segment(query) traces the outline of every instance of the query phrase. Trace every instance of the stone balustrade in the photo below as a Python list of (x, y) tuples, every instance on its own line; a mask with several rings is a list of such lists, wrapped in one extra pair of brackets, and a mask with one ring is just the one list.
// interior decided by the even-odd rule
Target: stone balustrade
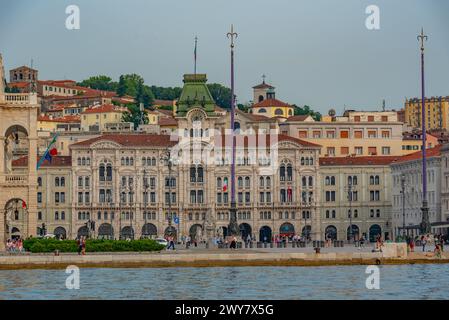
[(4, 176), (4, 184), (10, 186), (19, 186), (28, 185), (28, 175), (22, 174), (8, 174)]
[(5, 102), (8, 104), (16, 105), (20, 105), (37, 104), (37, 94), (19, 93), (8, 93), (6, 94), (5, 95)]

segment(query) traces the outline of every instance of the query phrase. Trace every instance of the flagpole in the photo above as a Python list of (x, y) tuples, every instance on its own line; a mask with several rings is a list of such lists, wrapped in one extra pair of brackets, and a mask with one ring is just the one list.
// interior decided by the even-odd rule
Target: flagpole
[(194, 73), (196, 76), (197, 64), (197, 41), (198, 39), (196, 35), (195, 37), (195, 41), (194, 56)]
[(49, 152), (51, 147), (55, 144), (56, 140), (59, 135), (59, 131), (58, 134), (57, 132), (47, 148), (43, 155), (38, 162), (36, 166), (36, 170), (39, 170), (40, 167), (47, 157), (47, 155)]

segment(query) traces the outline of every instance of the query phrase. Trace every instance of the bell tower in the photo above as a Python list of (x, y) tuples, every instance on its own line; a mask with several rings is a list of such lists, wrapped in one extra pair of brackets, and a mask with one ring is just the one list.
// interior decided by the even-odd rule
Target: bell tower
[[(25, 238), (36, 235), (37, 225), (37, 173), (36, 169), (37, 153), (37, 122), (38, 106), (36, 93), (5, 93), (5, 82), (3, 60), (0, 54), (0, 251), (4, 250), (5, 243), (7, 239), (15, 237)], [(28, 162), (26, 168), (19, 169), (13, 164), (24, 161)]]

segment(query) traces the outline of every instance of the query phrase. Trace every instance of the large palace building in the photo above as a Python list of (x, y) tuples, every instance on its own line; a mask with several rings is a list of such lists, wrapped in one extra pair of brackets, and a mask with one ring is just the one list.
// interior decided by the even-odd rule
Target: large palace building
[[(16, 236), (26, 237), (47, 234), (69, 239), (83, 236), (114, 239), (173, 236), (189, 236), (199, 241), (227, 235), (232, 186), (231, 170), (232, 138), (229, 112), (217, 107), (207, 86), (206, 74), (184, 74), (184, 88), (172, 112), (152, 111), (159, 119), (136, 130), (97, 130), (93, 131), (73, 130), (59, 131), (56, 143), (58, 155), (35, 166), (55, 133), (38, 130), (38, 109), (36, 93), (6, 94), (0, 87), (0, 109), (1, 121), (2, 147), (0, 151), (0, 206), (5, 209), (0, 219), (1, 245), (8, 238)], [(316, 241), (328, 237), (346, 241), (350, 235), (372, 239), (379, 234), (391, 235), (390, 165), (401, 151), (397, 120), (388, 114), (372, 114), (364, 121), (363, 115), (350, 114), (345, 121), (316, 122), (309, 117), (294, 117), (289, 106), (283, 109), (275, 103), (266, 107), (274, 112), (264, 115), (256, 104), (264, 101), (275, 101), (271, 87), (254, 88), (258, 100), (250, 114), (237, 110), (235, 117), (236, 166), (235, 179), (235, 199), (238, 211), (237, 218), (242, 238), (268, 242), (277, 236), (305, 235)], [(330, 129), (347, 140), (340, 141), (334, 153), (329, 151), (335, 141), (328, 137)], [(282, 110), (283, 117), (277, 116), (277, 109)], [(365, 147), (363, 151), (357, 152), (358, 145)]]

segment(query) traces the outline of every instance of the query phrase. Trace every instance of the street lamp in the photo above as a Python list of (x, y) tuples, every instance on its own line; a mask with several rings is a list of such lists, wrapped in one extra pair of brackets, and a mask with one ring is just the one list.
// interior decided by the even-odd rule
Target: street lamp
[(423, 186), (422, 211), (421, 233), (423, 234), (431, 232), (431, 227), (429, 219), (429, 211), (427, 197), (427, 174), (426, 151), (426, 128), (425, 97), (425, 87), (424, 64), (424, 43), (429, 38), (424, 33), (423, 28), (420, 35), (417, 38), (421, 45), (421, 67), (422, 103), (421, 111), (422, 121), (422, 182)]
[(348, 211), (350, 225), (349, 226), (349, 241), (350, 243), (353, 239), (353, 235), (352, 216), (352, 179), (353, 178), (349, 177), (348, 182), (348, 193), (349, 209), (349, 213)]
[(235, 169), (236, 147), (235, 133), (234, 131), (235, 127), (235, 123), (234, 119), (235, 115), (235, 105), (234, 82), (234, 40), (238, 35), (233, 29), (233, 25), (231, 25), (231, 30), (227, 33), (227, 37), (231, 39), (231, 45), (230, 43), (231, 53), (231, 120), (231, 126), (232, 148), (231, 171), (231, 200), (230, 217), (230, 221), (228, 229), (231, 236), (236, 236), (239, 234), (239, 230), (237, 222), (237, 212), (235, 196)]
[(171, 200), (171, 182), (172, 172), (173, 160), (171, 154), (171, 150), (168, 148), (161, 157), (161, 160), (168, 165), (167, 166), (169, 171), (168, 182), (169, 193), (168, 200), (169, 211), (168, 216), (168, 231), (169, 229), (171, 232), (172, 223)]
[(146, 169), (144, 169), (143, 172), (143, 178), (144, 196), (144, 226), (143, 228), (144, 234), (141, 235), (146, 238), (148, 236), (147, 223), (147, 217), (148, 213), (147, 209), (148, 191), (149, 186), (148, 183), (146, 172)]
[(406, 179), (405, 174), (401, 174), (401, 179), (402, 205), (402, 213), (403, 219), (402, 234), (404, 238), (405, 236), (405, 183)]

